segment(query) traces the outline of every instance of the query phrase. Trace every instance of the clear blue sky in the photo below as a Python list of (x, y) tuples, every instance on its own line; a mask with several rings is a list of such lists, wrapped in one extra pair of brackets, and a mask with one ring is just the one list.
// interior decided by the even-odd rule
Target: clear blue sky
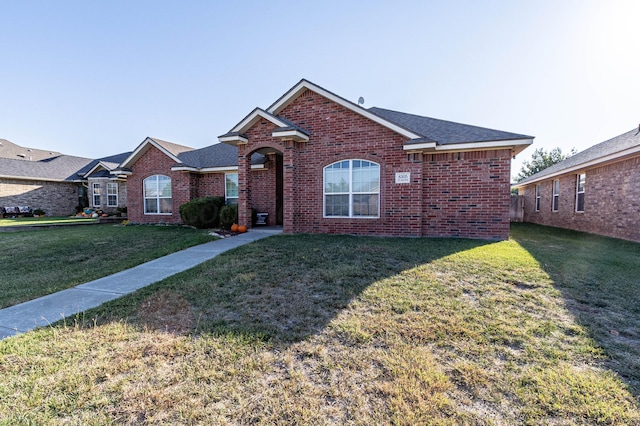
[[(130, 1), (0, 1), (0, 136), (20, 145), (94, 158), (134, 149), (147, 135), (198, 148), (218, 142), (217, 136), (226, 132), (255, 107), (267, 107), (303, 77), (354, 102), (362, 95), (366, 107), (380, 107), (536, 136), (534, 147), (581, 150), (636, 127), (640, 122), (640, 0), (370, 1)], [(512, 167), (513, 176), (534, 150), (533, 146), (522, 153)]]

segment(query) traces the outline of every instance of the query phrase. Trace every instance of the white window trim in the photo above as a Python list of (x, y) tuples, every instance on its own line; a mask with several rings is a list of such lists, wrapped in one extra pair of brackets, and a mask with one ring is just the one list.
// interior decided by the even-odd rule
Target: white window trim
[[(101, 185), (99, 182), (95, 182), (93, 183), (92, 184), (92, 206), (95, 207), (101, 207)], [(96, 197), (98, 197), (98, 201), (96, 204)], [(97, 187), (97, 191), (96, 193), (96, 189)]]
[[(171, 197), (161, 197), (159, 194), (157, 197), (153, 197), (156, 199), (157, 203), (158, 212), (146, 212), (146, 199), (152, 197), (146, 197), (145, 190), (145, 181), (153, 177), (160, 176), (168, 178), (172, 187), (172, 179), (168, 176), (160, 174), (155, 174), (157, 175), (153, 175), (146, 177), (148, 178), (143, 179), (143, 207), (144, 215), (162, 215), (169, 216), (173, 214), (173, 205), (172, 208), (172, 212), (166, 213), (160, 212), (160, 199), (167, 199), (172, 200), (173, 194), (173, 189), (171, 192)], [(157, 183), (157, 178), (156, 181)]]
[(236, 196), (229, 196), (227, 192), (227, 176), (230, 176), (235, 175), (236, 177), (236, 183), (238, 186), (238, 193), (239, 191), (238, 178), (238, 173), (226, 173), (225, 176), (224, 186), (225, 188), (225, 204), (229, 204), (229, 200), (236, 200), (236, 204), (239, 197), (239, 192)]
[[(115, 182), (107, 182), (107, 195), (106, 193), (107, 199), (107, 206), (110, 207), (117, 207), (118, 205), (119, 191), (118, 184)], [(110, 196), (113, 197), (115, 194), (115, 204), (110, 204), (109, 201)], [(109, 189), (111, 188), (115, 188), (115, 193), (111, 194), (110, 194)]]
[[(576, 191), (575, 208), (575, 212), (578, 213), (584, 213), (584, 201), (585, 203), (584, 197), (586, 185), (586, 174), (584, 173), (580, 173), (576, 175)], [(583, 194), (583, 208), (582, 210), (578, 210), (578, 209), (579, 201), (578, 203), (580, 193), (581, 194)], [(579, 190), (581, 177), (582, 175), (584, 178), (583, 187), (582, 191)]]
[(535, 211), (538, 212), (540, 211), (541, 197), (541, 191), (540, 184), (536, 184), (535, 189)]
[[(552, 181), (552, 204), (551, 208), (552, 212), (558, 212), (559, 208), (559, 193), (560, 191), (559, 186), (560, 184), (559, 179), (556, 179)], [(557, 182), (557, 187), (556, 185)], [(556, 191), (557, 188), (557, 193)]]
[[(323, 218), (333, 219), (337, 218), (360, 219), (380, 219), (381, 198), (380, 194), (381, 174), (381, 169), (380, 164), (369, 160), (354, 158), (355, 159), (340, 160), (327, 165), (322, 169), (323, 177), (322, 181), (323, 189)], [(352, 190), (353, 176), (353, 161), (365, 161), (374, 164), (378, 166), (378, 192), (358, 192), (354, 193)], [(325, 173), (327, 168), (342, 161), (349, 161), (349, 192), (340, 192), (326, 193), (326, 186)], [(353, 215), (353, 195), (372, 195), (374, 194), (378, 196), (378, 209), (375, 216), (364, 216), (360, 215), (356, 216)], [(326, 215), (326, 195), (349, 195), (349, 216)]]

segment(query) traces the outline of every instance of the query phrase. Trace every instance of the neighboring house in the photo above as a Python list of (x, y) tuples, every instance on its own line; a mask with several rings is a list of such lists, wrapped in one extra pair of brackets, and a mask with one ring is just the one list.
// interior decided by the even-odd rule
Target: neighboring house
[(270, 214), (266, 222), (271, 225), (282, 224), (284, 232), (506, 239), (509, 233), (510, 166), (512, 158), (532, 143), (533, 137), (376, 108), (365, 109), (306, 80), (302, 80), (267, 109), (256, 108), (218, 140), (223, 143), (196, 150), (149, 137), (113, 172), (127, 175), (129, 217), (134, 222), (157, 222), (180, 223), (179, 206), (192, 198), (209, 195), (224, 195), (229, 203), (237, 203), (239, 207), (239, 223), (250, 226), (251, 209)]
[[(128, 219), (134, 222), (147, 223), (180, 223), (179, 206), (192, 199), (209, 195), (225, 196), (227, 203), (236, 203), (238, 198), (238, 152), (235, 147), (223, 144), (217, 144), (199, 149), (195, 149), (154, 138), (148, 137), (126, 158), (114, 173), (127, 176), (128, 200)], [(266, 164), (267, 159), (264, 155), (254, 154), (253, 170), (265, 171), (269, 174)]]
[(48, 215), (59, 216), (74, 214), (77, 206), (82, 206), (88, 196), (89, 204), (107, 211), (126, 206), (126, 187), (123, 179), (109, 173), (131, 153), (126, 153), (97, 160), (65, 155), (56, 152), (22, 147), (0, 138), (0, 206), (28, 206), (34, 209), (43, 209)]
[(524, 197), (524, 221), (557, 227), (566, 228), (640, 242), (640, 160), (640, 127), (596, 145), (521, 181), (514, 185)]

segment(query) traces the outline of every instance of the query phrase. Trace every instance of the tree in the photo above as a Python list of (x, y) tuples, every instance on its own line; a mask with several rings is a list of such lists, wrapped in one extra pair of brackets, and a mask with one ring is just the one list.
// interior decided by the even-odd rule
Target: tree
[(514, 181), (519, 182), (530, 176), (535, 174), (555, 164), (560, 162), (576, 153), (575, 147), (566, 155), (562, 153), (561, 149), (558, 147), (547, 152), (543, 148), (539, 148), (534, 151), (532, 155), (531, 161), (524, 161), (519, 173), (516, 177)]

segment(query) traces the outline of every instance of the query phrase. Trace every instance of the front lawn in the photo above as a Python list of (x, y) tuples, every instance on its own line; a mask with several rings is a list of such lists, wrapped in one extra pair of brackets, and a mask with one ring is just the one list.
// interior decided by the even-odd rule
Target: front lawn
[(62, 217), (24, 217), (12, 218), (0, 218), (0, 227), (30, 226), (59, 225), (63, 224), (94, 223), (98, 221), (98, 219), (88, 218)]
[[(62, 227), (15, 232), (0, 232), (0, 308), (9, 306), (68, 288), (127, 269), (145, 262), (197, 244), (213, 240), (206, 232), (177, 226), (138, 226), (92, 225), (82, 226)], [(85, 221), (92, 219), (78, 219)]]
[(639, 424), (639, 368), (640, 244), (533, 226), (515, 225), (510, 242), (493, 242), (452, 239), (411, 239), (311, 235), (279, 235), (226, 252), (209, 262), (57, 325), (0, 341), (0, 424), (106, 424), (462, 424)]

